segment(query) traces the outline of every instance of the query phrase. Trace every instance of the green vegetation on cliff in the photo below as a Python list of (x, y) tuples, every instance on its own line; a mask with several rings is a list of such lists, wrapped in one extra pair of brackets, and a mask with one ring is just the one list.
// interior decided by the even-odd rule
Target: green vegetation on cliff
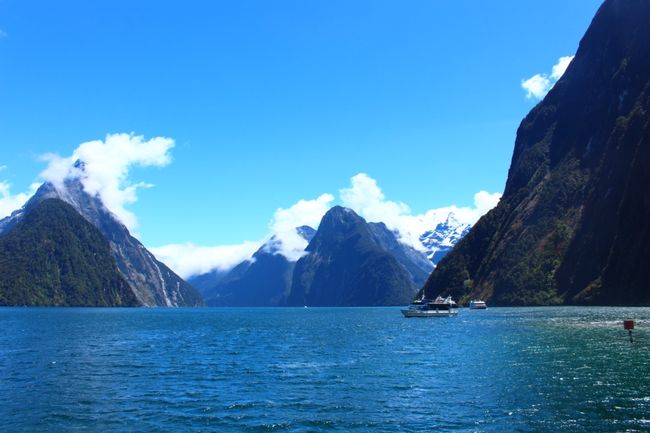
[(128, 284), (119, 272), (108, 243), (99, 230), (81, 216), (69, 205), (58, 199), (46, 199), (30, 210), (21, 221), (0, 239), (0, 305), (29, 306), (137, 306), (138, 302)]

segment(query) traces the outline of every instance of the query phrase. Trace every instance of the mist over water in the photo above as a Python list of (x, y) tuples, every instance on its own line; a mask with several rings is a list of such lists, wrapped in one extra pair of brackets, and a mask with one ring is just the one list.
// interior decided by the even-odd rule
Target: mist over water
[[(486, 311), (462, 310), (457, 318), (404, 319), (396, 308), (223, 309), (66, 309), (4, 308), (0, 310), (0, 431), (10, 432), (187, 432), (308, 432), (531, 431), (578, 432), (645, 431), (650, 430), (650, 333), (649, 308), (491, 308)], [(626, 318), (636, 319), (635, 342), (631, 345), (621, 323)]]

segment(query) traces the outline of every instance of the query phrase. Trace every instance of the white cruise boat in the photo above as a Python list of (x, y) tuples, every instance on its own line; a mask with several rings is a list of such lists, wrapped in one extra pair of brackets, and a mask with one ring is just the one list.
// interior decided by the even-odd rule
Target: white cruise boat
[(448, 317), (458, 315), (457, 305), (450, 296), (446, 298), (439, 296), (433, 301), (425, 299), (423, 295), (423, 298), (416, 300), (407, 308), (401, 310), (402, 314), (407, 318), (418, 317), (422, 318), (425, 317)]
[(471, 300), (469, 304), (469, 308), (472, 309), (487, 309), (487, 306), (485, 302), (481, 300)]

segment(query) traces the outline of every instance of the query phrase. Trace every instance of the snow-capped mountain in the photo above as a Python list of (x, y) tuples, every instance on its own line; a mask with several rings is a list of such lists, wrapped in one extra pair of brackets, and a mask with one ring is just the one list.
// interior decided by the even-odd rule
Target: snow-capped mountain
[[(88, 194), (79, 178), (69, 178), (61, 185), (55, 185), (49, 182), (44, 183), (22, 208), (0, 222), (0, 236), (8, 232), (34, 208), (46, 199), (59, 199), (70, 205), (82, 216), (99, 230), (109, 243), (119, 270), (128, 283), (140, 304), (144, 306), (197, 306), (203, 303), (198, 292), (164, 264), (160, 262), (136, 239), (131, 235), (126, 227), (104, 205), (99, 197)], [(83, 163), (78, 162), (75, 167), (83, 172), (84, 167)]]
[(471, 224), (459, 221), (453, 213), (450, 213), (445, 221), (440, 223), (434, 228), (423, 233), (420, 237), (420, 241), (426, 250), (427, 257), (434, 265), (438, 264), (442, 258), (446, 256), (461, 239), (468, 233), (471, 228)]
[[(383, 223), (367, 222), (351, 209), (336, 206), (326, 214), (317, 230), (306, 226), (296, 228), (297, 234), (308, 243), (302, 255), (289, 254), (280, 236), (271, 236), (253, 256), (227, 271), (217, 270), (190, 278), (190, 283), (200, 291), (209, 306), (343, 305), (390, 305), (408, 302), (416, 291), (423, 285), (436, 265), (470, 229), (470, 224), (461, 222), (452, 212), (430, 221), (427, 230), (419, 239), (423, 246), (414, 246), (404, 241), (398, 232), (390, 229)], [(365, 290), (369, 284), (374, 291)], [(427, 223), (423, 221), (422, 226), (427, 228)]]

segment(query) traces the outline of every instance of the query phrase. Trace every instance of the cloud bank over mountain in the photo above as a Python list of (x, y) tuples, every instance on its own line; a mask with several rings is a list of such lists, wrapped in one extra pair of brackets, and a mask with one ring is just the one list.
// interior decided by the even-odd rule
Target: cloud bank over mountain
[(416, 249), (424, 250), (419, 238), (425, 231), (433, 229), (439, 224), (445, 221), (451, 212), (460, 223), (473, 225), (483, 215), (496, 206), (501, 196), (501, 193), (489, 193), (483, 190), (474, 195), (474, 206), (464, 207), (453, 205), (429, 210), (421, 214), (413, 214), (409, 206), (404, 203), (387, 200), (384, 195), (376, 180), (364, 173), (360, 173), (351, 178), (351, 186), (340, 190), (341, 201), (343, 205), (352, 209), (370, 222), (384, 222), (388, 228), (398, 233), (402, 242)]
[(281, 208), (277, 209), (270, 224), (271, 235), (277, 237), (281, 242), (279, 252), (291, 261), (296, 261), (305, 254), (304, 250), (307, 246), (307, 242), (296, 230), (297, 227), (304, 226), (317, 227), (322, 217), (332, 206), (334, 200), (334, 196), (330, 194), (324, 194), (313, 200), (301, 200), (287, 209)]
[[(137, 217), (125, 207), (137, 201), (137, 190), (154, 186), (144, 182), (135, 182), (129, 179), (129, 171), (134, 167), (164, 167), (172, 161), (170, 151), (174, 146), (174, 140), (164, 137), (157, 137), (147, 140), (142, 136), (123, 134), (108, 134), (104, 140), (95, 140), (80, 144), (69, 157), (64, 157), (54, 154), (46, 154), (41, 158), (49, 164), (39, 177), (56, 185), (60, 186), (66, 178), (80, 178), (87, 193), (99, 196), (106, 207), (112, 212), (131, 230), (137, 228)], [(85, 165), (83, 171), (75, 166), (76, 161), (83, 161)]]
[(245, 241), (240, 244), (230, 245), (208, 246), (201, 246), (193, 243), (173, 244), (149, 249), (156, 257), (172, 269), (179, 275), (184, 278), (195, 275), (200, 275), (214, 270), (225, 272), (242, 262), (251, 259), (252, 255), (260, 248), (262, 242), (258, 241)]
[[(67, 158), (53, 153), (42, 155), (39, 160), (46, 162), (47, 166), (39, 175), (36, 182), (31, 185), (27, 191), (16, 194), (11, 194), (11, 185), (6, 181), (0, 181), (0, 218), (7, 216), (13, 211), (20, 208), (31, 197), (42, 181), (49, 181), (58, 188), (69, 178), (79, 178), (84, 186), (85, 191), (94, 196), (99, 196), (106, 207), (114, 214), (132, 231), (138, 226), (136, 214), (127, 209), (128, 205), (137, 202), (137, 189), (154, 186), (144, 182), (135, 182), (129, 178), (129, 171), (135, 167), (164, 167), (172, 161), (170, 151), (174, 146), (174, 140), (164, 137), (157, 137), (147, 140), (142, 136), (122, 133), (120, 134), (108, 134), (104, 140), (96, 140), (82, 143)], [(77, 161), (83, 161), (84, 165), (83, 169), (75, 165)]]
[(425, 249), (420, 240), (420, 236), (428, 230), (432, 230), (447, 219), (451, 212), (459, 222), (473, 225), (479, 218), (495, 206), (502, 194), (482, 191), (475, 194), (473, 206), (461, 206), (453, 205), (429, 210), (421, 214), (413, 214), (407, 204), (397, 201), (388, 200), (375, 179), (364, 173), (359, 173), (351, 178), (349, 186), (340, 190), (338, 202), (333, 194), (325, 193), (314, 199), (304, 199), (287, 208), (278, 208), (269, 223), (269, 233), (262, 239), (254, 242), (246, 241), (238, 245), (216, 246), (201, 246), (193, 244), (174, 244), (150, 249), (160, 259), (185, 278), (206, 273), (212, 270), (226, 271), (244, 260), (252, 260), (253, 253), (273, 236), (278, 240), (279, 252), (291, 261), (295, 261), (304, 255), (307, 242), (296, 232), (295, 227), (306, 225), (316, 229), (323, 215), (337, 203), (350, 208), (370, 222), (384, 222), (388, 228), (396, 232), (402, 242), (419, 250)]

